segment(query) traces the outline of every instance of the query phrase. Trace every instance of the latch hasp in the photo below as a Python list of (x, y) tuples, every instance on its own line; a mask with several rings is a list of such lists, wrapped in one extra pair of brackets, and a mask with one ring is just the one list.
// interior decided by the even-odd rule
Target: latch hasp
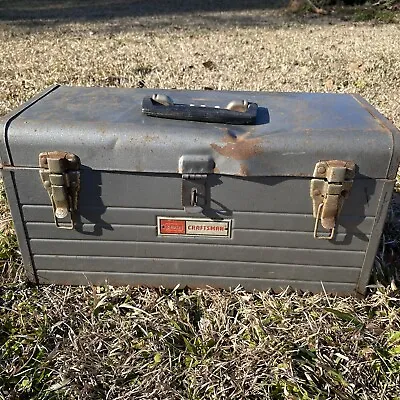
[(54, 151), (52, 152), (43, 152), (39, 154), (40, 177), (44, 187), (48, 192), (52, 205), (55, 224), (58, 228), (67, 229), (73, 229), (75, 225), (75, 218), (78, 205), (80, 186), (80, 158), (74, 154), (61, 151)]
[(208, 204), (207, 181), (207, 176), (214, 171), (215, 163), (211, 156), (205, 155), (182, 155), (179, 160), (179, 171), (182, 175), (182, 205), (185, 211), (189, 213), (199, 213)]
[[(331, 160), (327, 161), (320, 161), (316, 164), (313, 175), (314, 179), (311, 180), (310, 195), (313, 202), (313, 215), (316, 220), (314, 228), (314, 237), (317, 239), (325, 239), (329, 240), (333, 238), (335, 234), (337, 224), (337, 220), (343, 206), (344, 200), (348, 199), (355, 175), (355, 163), (351, 161)], [(320, 235), (318, 231), (319, 220), (321, 223), (322, 227), (330, 231), (328, 235)]]

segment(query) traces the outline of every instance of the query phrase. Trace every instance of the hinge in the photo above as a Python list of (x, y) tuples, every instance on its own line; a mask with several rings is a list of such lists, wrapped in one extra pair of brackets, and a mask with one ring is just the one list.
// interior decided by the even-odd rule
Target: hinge
[(44, 187), (48, 192), (52, 205), (55, 224), (58, 228), (67, 229), (73, 229), (75, 225), (76, 212), (78, 208), (78, 202), (80, 187), (80, 161), (79, 157), (71, 153), (59, 151), (45, 152), (40, 153), (39, 158), (40, 176)]
[[(328, 161), (321, 161), (316, 164), (313, 175), (314, 179), (311, 180), (310, 195), (313, 202), (313, 215), (315, 219), (314, 234), (314, 238), (319, 239), (325, 239), (329, 240), (333, 238), (335, 234), (337, 225), (337, 220), (343, 206), (344, 200), (348, 198), (349, 196), (355, 174), (355, 164), (351, 161), (330, 160)], [(319, 222), (321, 222), (322, 227), (328, 230), (330, 234), (322, 235), (318, 234)]]

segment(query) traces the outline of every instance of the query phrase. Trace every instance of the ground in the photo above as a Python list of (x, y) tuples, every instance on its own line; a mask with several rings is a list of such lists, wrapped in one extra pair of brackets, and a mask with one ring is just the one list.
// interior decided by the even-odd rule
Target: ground
[[(33, 287), (26, 283), (5, 199), (2, 191), (0, 303), (0, 399), (275, 399), (399, 399), (400, 369), (400, 297), (397, 288), (398, 206), (393, 203), (377, 259), (375, 274), (380, 280), (365, 299), (293, 293), (289, 289), (279, 294), (212, 290), (171, 290), (139, 288)], [(244, 1), (116, 1), (94, 0), (84, 2), (40, 0), (7, 2), (0, 0), (0, 115), (4, 114), (47, 86), (57, 83), (73, 85), (238, 90), (358, 92), (396, 124), (400, 126), (400, 27), (397, 14), (368, 14), (364, 9), (348, 10), (337, 9), (327, 15), (286, 13), (279, 2), (255, 0)]]

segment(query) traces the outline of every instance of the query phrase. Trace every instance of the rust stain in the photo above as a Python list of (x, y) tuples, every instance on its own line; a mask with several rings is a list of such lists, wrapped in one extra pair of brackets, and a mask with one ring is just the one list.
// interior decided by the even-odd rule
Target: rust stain
[(249, 169), (247, 165), (243, 163), (241, 163), (240, 166), (239, 175), (242, 176), (249, 176), (250, 174), (250, 173)]
[(383, 121), (375, 115), (374, 114), (369, 108), (365, 107), (364, 107), (366, 110), (375, 120), (383, 129), (382, 128), (382, 133), (388, 133), (388, 131), (390, 132), (389, 128), (385, 125)]
[(211, 145), (212, 149), (225, 157), (230, 158), (237, 160), (246, 160), (253, 157), (263, 153), (263, 150), (260, 144), (261, 144), (262, 139), (258, 137), (254, 138), (248, 137), (252, 134), (250, 132), (240, 135), (235, 135), (231, 133), (227, 133), (222, 140), (226, 145), (221, 146), (217, 144), (213, 143)]
[(382, 119), (378, 117), (379, 113), (377, 116), (374, 112), (375, 111), (372, 106), (366, 104), (361, 101), (356, 96), (352, 95), (353, 99), (357, 101), (363, 109), (365, 109), (382, 128), (383, 128), (382, 133), (386, 134), (391, 132), (388, 126), (386, 126), (386, 125)]
[(157, 141), (159, 139), (159, 135), (145, 135), (143, 139), (144, 139), (144, 141), (149, 143), (155, 141)]
[(49, 157), (53, 158), (57, 158), (61, 160), (64, 159), (73, 163), (77, 166), (80, 162), (80, 161), (79, 157), (72, 153), (70, 153), (62, 151), (51, 151), (49, 152), (43, 152), (39, 154), (39, 164), (40, 168), (46, 168), (48, 163), (47, 158)]

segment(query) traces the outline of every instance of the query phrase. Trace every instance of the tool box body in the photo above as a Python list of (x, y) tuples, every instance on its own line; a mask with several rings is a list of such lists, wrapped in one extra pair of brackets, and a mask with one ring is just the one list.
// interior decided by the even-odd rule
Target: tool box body
[[(212, 105), (222, 109), (232, 100), (244, 100), (258, 104), (256, 120), (250, 125), (180, 120), (147, 116), (142, 111), (142, 100), (155, 92), (145, 89), (81, 88), (55, 86), (40, 94), (5, 118), (1, 151), (3, 177), (25, 267), (31, 280), (41, 283), (74, 284), (150, 285), (204, 287), (234, 287), (240, 285), (247, 289), (281, 289), (289, 285), (296, 289), (342, 293), (365, 293), (394, 185), (399, 158), (398, 131), (358, 95), (322, 94), (195, 91), (157, 91), (173, 98), (176, 103), (200, 107)], [(63, 222), (57, 193), (69, 194), (74, 184), (76, 197), (67, 196), (71, 226)], [(58, 155), (72, 171), (51, 169), (50, 163)], [(57, 179), (62, 179), (61, 192), (49, 188), (49, 175), (54, 189)], [(78, 156), (65, 161), (64, 152)]]

